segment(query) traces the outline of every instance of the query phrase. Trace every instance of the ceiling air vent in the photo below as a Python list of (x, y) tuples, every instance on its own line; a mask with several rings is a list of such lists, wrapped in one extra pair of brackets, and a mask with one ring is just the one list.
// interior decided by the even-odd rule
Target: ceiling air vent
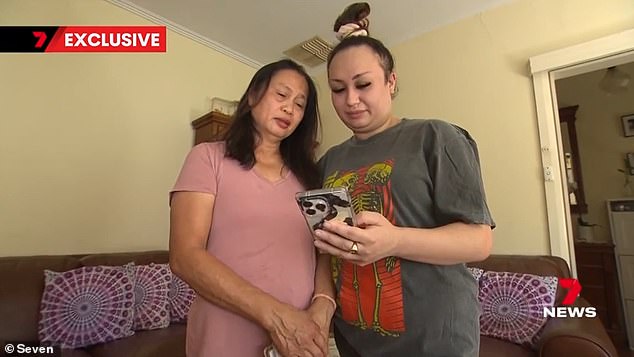
[(334, 47), (320, 37), (316, 36), (295, 46), (283, 52), (288, 57), (302, 64), (310, 67), (314, 67), (323, 63), (326, 62), (328, 55), (333, 48)]

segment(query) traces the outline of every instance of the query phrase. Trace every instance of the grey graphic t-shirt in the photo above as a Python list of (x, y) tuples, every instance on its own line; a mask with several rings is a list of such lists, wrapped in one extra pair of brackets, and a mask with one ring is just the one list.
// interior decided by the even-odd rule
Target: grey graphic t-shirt
[[(456, 222), (494, 225), (486, 203), (476, 143), (464, 129), (439, 120), (413, 120), (403, 119), (399, 124), (366, 140), (350, 139), (330, 149), (320, 160), (324, 187), (346, 186), (350, 191), (355, 211), (372, 211), (382, 213), (393, 225), (405, 227), (432, 228)], [(359, 356), (477, 356), (479, 345), (479, 312), (476, 283), (464, 264), (444, 266), (419, 263), (396, 257), (388, 257), (362, 268), (340, 259), (333, 258), (332, 271), (337, 290), (338, 309), (335, 318), (337, 333)]]

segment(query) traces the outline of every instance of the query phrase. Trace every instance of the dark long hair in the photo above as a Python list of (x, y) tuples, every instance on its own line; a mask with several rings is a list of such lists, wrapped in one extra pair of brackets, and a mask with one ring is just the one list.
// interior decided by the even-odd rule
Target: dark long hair
[(255, 149), (259, 134), (255, 127), (248, 98), (254, 98), (253, 106), (257, 105), (264, 95), (269, 86), (272, 77), (281, 70), (293, 70), (303, 76), (308, 86), (308, 94), (303, 117), (295, 131), (280, 143), (280, 153), (284, 163), (307, 189), (315, 188), (320, 186), (320, 177), (318, 168), (315, 161), (316, 157), (315, 152), (318, 132), (320, 128), (320, 119), (318, 111), (317, 91), (314, 83), (303, 67), (291, 60), (285, 59), (264, 66), (256, 72), (239, 102), (231, 124), (224, 136), (226, 144), (226, 155), (240, 162), (241, 166), (250, 169), (256, 164)]
[(366, 36), (351, 36), (344, 39), (334, 47), (334, 49), (329, 53), (327, 61), (327, 68), (329, 69), (333, 58), (340, 52), (345, 49), (352, 47), (367, 46), (377, 54), (380, 60), (380, 64), (384, 71), (385, 80), (388, 81), (390, 75), (394, 70), (395, 63), (392, 54), (382, 42), (374, 38)]

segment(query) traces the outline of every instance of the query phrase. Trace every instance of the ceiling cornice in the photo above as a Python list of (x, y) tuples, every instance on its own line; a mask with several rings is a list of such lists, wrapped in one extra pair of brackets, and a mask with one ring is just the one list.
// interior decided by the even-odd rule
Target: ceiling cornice
[(172, 22), (152, 12), (137, 5), (124, 0), (104, 0), (110, 3), (126, 10), (150, 21), (159, 24), (164, 25), (169, 29), (183, 36), (199, 43), (223, 54), (253, 68), (258, 69), (263, 66), (262, 64), (252, 59), (234, 51), (220, 44), (189, 29)]

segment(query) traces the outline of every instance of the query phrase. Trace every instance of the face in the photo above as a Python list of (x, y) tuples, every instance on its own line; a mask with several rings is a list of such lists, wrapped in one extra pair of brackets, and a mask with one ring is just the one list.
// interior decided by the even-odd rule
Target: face
[(363, 45), (345, 49), (335, 55), (330, 64), (328, 71), (332, 103), (338, 115), (345, 125), (353, 131), (358, 138), (367, 138), (389, 127), (392, 119), (391, 111), (392, 101), (391, 97), (395, 90), (396, 78), (395, 73), (390, 73), (386, 83), (385, 74), (378, 56), (370, 47)]
[(257, 99), (249, 96), (249, 103), (252, 107), (251, 112), (254, 119), (255, 128), (264, 140), (269, 140), (278, 142), (289, 136), (296, 129), (303, 117), (308, 95), (308, 86), (303, 76), (294, 70), (282, 70), (274, 74), (270, 81), (269, 85), (259, 102), (253, 106), (253, 102)]

